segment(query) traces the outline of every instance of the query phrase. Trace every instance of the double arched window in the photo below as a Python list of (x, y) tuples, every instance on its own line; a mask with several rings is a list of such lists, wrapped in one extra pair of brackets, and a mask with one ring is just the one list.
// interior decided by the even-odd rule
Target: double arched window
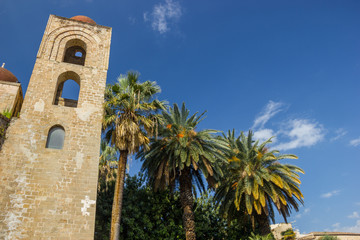
[(49, 129), (46, 145), (46, 148), (58, 149), (62, 149), (64, 144), (65, 132), (65, 131), (63, 127), (59, 125), (56, 125)]

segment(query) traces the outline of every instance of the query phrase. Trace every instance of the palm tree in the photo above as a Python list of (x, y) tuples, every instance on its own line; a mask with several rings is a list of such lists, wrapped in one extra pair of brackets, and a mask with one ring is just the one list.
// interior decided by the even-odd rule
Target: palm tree
[(286, 222), (292, 208), (298, 211), (298, 202), (303, 203), (303, 196), (299, 188), (300, 182), (298, 173), (305, 173), (302, 169), (296, 166), (288, 164), (281, 164), (278, 160), (287, 159), (297, 159), (297, 156), (290, 154), (281, 154), (276, 150), (270, 150), (265, 146), (271, 142), (271, 138), (259, 145), (259, 141), (253, 141), (253, 134), (250, 130), (247, 137), (242, 131), (239, 137), (235, 139), (234, 130), (223, 137), (227, 140), (231, 150), (227, 156), (229, 160), (228, 170), (220, 185), (216, 190), (215, 197), (218, 203), (221, 203), (220, 209), (224, 215), (231, 219), (241, 216), (250, 216), (254, 226), (255, 220), (258, 224), (262, 235), (270, 234), (269, 217), (274, 223), (274, 205)]
[(149, 143), (148, 135), (153, 134), (157, 127), (157, 117), (155, 114), (157, 110), (164, 109), (164, 102), (153, 99), (154, 95), (160, 92), (160, 87), (154, 82), (147, 81), (143, 83), (138, 82), (139, 74), (130, 72), (125, 76), (120, 76), (115, 84), (107, 86), (105, 93), (104, 115), (103, 126), (106, 138), (120, 152), (112, 212), (111, 230), (110, 239), (115, 240), (119, 239), (122, 204), (122, 199), (127, 158), (129, 154), (136, 153), (142, 147), (147, 148)]
[(159, 189), (162, 190), (169, 186), (172, 190), (176, 186), (180, 186), (180, 199), (183, 211), (183, 224), (185, 231), (186, 239), (191, 240), (196, 239), (193, 206), (193, 184), (194, 182), (201, 191), (205, 190), (203, 175), (211, 187), (217, 178), (222, 175), (222, 171), (220, 167), (222, 161), (227, 162), (223, 151), (227, 149), (226, 142), (221, 139), (216, 138), (213, 134), (219, 132), (215, 130), (208, 130), (196, 131), (196, 127), (200, 122), (204, 113), (198, 116), (196, 113), (189, 117), (189, 111), (183, 102), (181, 112), (176, 103), (168, 112), (163, 111), (162, 115), (164, 123), (162, 128), (159, 131), (159, 138), (153, 138), (150, 146), (150, 150), (143, 152), (139, 152), (138, 156), (142, 159), (143, 163), (142, 169), (145, 173), (148, 179), (150, 184), (154, 186), (155, 191)]
[[(101, 179), (105, 184), (106, 191), (108, 189), (108, 185), (107, 183), (112, 180), (114, 180), (114, 172), (117, 168), (117, 162), (116, 149), (114, 146), (110, 146), (107, 141), (103, 140), (101, 140), (100, 148), (99, 167), (99, 179)], [(98, 184), (98, 190), (100, 190), (100, 184)]]

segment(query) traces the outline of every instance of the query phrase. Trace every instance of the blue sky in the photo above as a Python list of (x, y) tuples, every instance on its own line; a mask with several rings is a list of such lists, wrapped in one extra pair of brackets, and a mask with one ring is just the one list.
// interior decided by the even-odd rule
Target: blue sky
[[(149, 80), (156, 81), (163, 88), (159, 98), (174, 103), (185, 102), (192, 112), (207, 110), (207, 117), (199, 127), (226, 131), (235, 127), (237, 133), (252, 128), (259, 139), (276, 136), (272, 145), (283, 153), (292, 153), (299, 156), (298, 160), (286, 161), (304, 168), (306, 174), (301, 177), (305, 203), (298, 213), (294, 212), (290, 220), (302, 233), (314, 231), (348, 231), (360, 233), (360, 193), (359, 189), (360, 145), (360, 1), (340, 1), (294, 0), (290, 1), (248, 0), (235, 1), (201, 0), (196, 1), (182, 0), (32, 0), (0, 0), (0, 62), (17, 76), (26, 90), (43, 33), (50, 13), (68, 18), (77, 15), (87, 15), (99, 24), (112, 27), (113, 31), (108, 78), (108, 83), (114, 82), (119, 75), (130, 70), (140, 71), (142, 81)], [(130, 173), (135, 174), (140, 164), (135, 160), (130, 163)]]

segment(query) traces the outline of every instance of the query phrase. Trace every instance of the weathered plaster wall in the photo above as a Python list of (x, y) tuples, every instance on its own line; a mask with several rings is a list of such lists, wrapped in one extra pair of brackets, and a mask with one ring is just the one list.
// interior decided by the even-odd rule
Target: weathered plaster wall
[(20, 110), (23, 102), (23, 98), (22, 91), (20, 83), (16, 83), (3, 81), (0, 80), (0, 112), (4, 112), (2, 111), (7, 110), (13, 112), (13, 116), (17, 116), (17, 114)]
[[(93, 239), (94, 231), (96, 194), (101, 130), (102, 108), (110, 48), (111, 28), (76, 21), (51, 15), (46, 28), (26, 94), (20, 118), (10, 124), (7, 133), (7, 138), (0, 153), (0, 239)], [(57, 88), (59, 75), (68, 71), (76, 72), (80, 78), (80, 90), (77, 108), (53, 104)], [(88, 45), (85, 66), (62, 62), (66, 42), (74, 38), (83, 40)], [(65, 130), (65, 139), (63, 149), (55, 149), (45, 148), (49, 129), (55, 125), (61, 125)]]

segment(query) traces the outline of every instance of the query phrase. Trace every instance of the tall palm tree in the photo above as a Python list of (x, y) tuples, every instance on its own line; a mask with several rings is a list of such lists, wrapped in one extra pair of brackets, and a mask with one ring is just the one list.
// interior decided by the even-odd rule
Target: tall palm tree
[(269, 217), (274, 223), (274, 205), (286, 222), (292, 208), (298, 211), (298, 202), (303, 203), (303, 196), (300, 190), (300, 182), (298, 173), (305, 173), (302, 169), (296, 166), (288, 164), (281, 164), (279, 161), (283, 159), (297, 159), (297, 156), (290, 154), (281, 154), (276, 150), (270, 150), (265, 146), (271, 142), (271, 138), (260, 144), (259, 141), (253, 141), (253, 134), (250, 130), (247, 136), (242, 132), (238, 138), (234, 137), (234, 130), (228, 132), (227, 136), (223, 136), (227, 141), (231, 149), (227, 156), (229, 160), (228, 170), (226, 175), (221, 182), (220, 186), (216, 189), (215, 198), (221, 205), (220, 209), (229, 219), (236, 218), (244, 214), (250, 217), (253, 223), (253, 228), (255, 220), (258, 223), (260, 232), (264, 235), (270, 232)]
[(216, 179), (223, 174), (220, 166), (222, 161), (226, 161), (223, 151), (227, 148), (226, 142), (221, 139), (216, 138), (213, 134), (219, 132), (215, 130), (205, 130), (197, 131), (196, 128), (202, 119), (203, 114), (198, 115), (196, 113), (189, 117), (189, 111), (183, 102), (181, 111), (175, 103), (173, 107), (169, 109), (169, 112), (163, 111), (162, 115), (164, 123), (162, 128), (159, 131), (159, 136), (157, 139), (153, 138), (149, 150), (138, 154), (143, 161), (142, 169), (145, 173), (150, 183), (154, 186), (155, 190), (164, 189), (169, 186), (173, 189), (178, 185), (180, 189), (180, 198), (183, 211), (183, 224), (187, 240), (191, 240), (196, 239), (193, 206), (193, 183), (195, 183), (201, 192), (205, 189), (203, 177), (204, 175), (210, 186), (214, 184)]
[(147, 148), (149, 143), (149, 135), (153, 134), (157, 127), (157, 120), (156, 111), (164, 108), (164, 102), (154, 99), (154, 95), (160, 92), (160, 87), (154, 82), (147, 81), (143, 83), (138, 82), (139, 73), (128, 72), (127, 76), (120, 76), (115, 84), (106, 86), (105, 97), (103, 127), (107, 139), (111, 144), (116, 146), (117, 150), (120, 152), (112, 212), (111, 230), (110, 239), (115, 240), (119, 239), (123, 190), (126, 166), (128, 155), (135, 153), (142, 147)]

